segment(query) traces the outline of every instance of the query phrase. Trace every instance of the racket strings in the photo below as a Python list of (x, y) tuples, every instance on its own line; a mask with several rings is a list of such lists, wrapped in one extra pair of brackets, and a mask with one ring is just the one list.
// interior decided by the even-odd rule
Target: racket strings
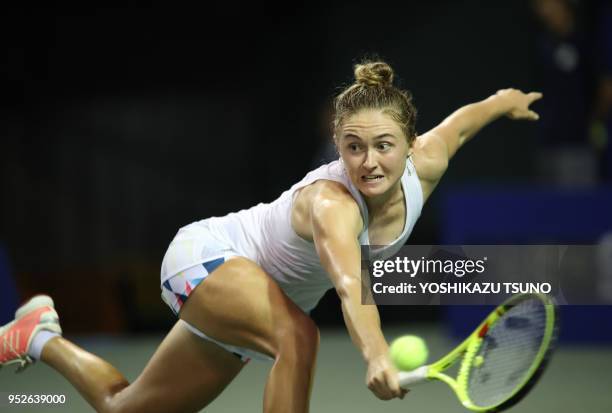
[(483, 338), (482, 343), (470, 365), (468, 380), (468, 389), (469, 399), (477, 406), (492, 406), (503, 402), (513, 395), (515, 391), (527, 381), (533, 372), (541, 350), (546, 331), (547, 321), (547, 313), (544, 304), (536, 299), (529, 299), (513, 306), (494, 323)]

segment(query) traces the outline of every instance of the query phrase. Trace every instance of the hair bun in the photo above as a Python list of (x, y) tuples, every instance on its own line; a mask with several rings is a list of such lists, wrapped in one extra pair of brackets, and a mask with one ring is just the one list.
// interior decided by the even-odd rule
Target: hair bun
[(355, 75), (356, 83), (360, 85), (374, 87), (391, 87), (393, 80), (393, 69), (386, 63), (378, 61), (380, 62), (367, 62), (355, 65), (354, 73)]

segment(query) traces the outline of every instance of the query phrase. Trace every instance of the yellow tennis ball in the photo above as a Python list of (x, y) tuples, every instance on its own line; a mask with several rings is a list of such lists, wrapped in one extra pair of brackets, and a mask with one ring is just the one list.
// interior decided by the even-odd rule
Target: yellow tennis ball
[(423, 339), (414, 335), (406, 335), (395, 339), (391, 344), (390, 349), (390, 356), (392, 361), (399, 370), (406, 371), (413, 370), (422, 365), (426, 362), (428, 355), (428, 349)]

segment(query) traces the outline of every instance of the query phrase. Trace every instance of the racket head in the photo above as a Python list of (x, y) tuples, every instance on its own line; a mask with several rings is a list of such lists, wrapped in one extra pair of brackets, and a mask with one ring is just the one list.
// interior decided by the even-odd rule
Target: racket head
[(521, 294), (512, 297), (496, 308), (461, 346), (463, 352), (458, 375), (453, 387), (463, 405), (470, 410), (482, 412), (496, 412), (504, 410), (518, 403), (533, 387), (543, 373), (554, 348), (558, 332), (558, 311), (552, 299), (546, 295), (536, 294)]

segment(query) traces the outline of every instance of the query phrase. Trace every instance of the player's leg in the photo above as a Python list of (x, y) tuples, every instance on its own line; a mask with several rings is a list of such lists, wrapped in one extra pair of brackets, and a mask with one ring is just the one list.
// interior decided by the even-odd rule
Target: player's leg
[(275, 360), (267, 381), (264, 398), (264, 412), (307, 412), (319, 341), (318, 330), (312, 320), (285, 295), (278, 285), (255, 263), (245, 258), (237, 257), (224, 263), (211, 274), (193, 291), (180, 312), (180, 317), (210, 337), (223, 343), (251, 349), (270, 356)]
[[(212, 338), (228, 344), (248, 348), (272, 356), (275, 360), (265, 389), (264, 410), (268, 412), (307, 412), (318, 346), (318, 331), (312, 320), (287, 297), (273, 280), (254, 263), (244, 258), (233, 258), (219, 267), (192, 291), (180, 314), (183, 319)], [(215, 345), (202, 340), (178, 324), (163, 342), (139, 378), (131, 386), (113, 366), (83, 350), (66, 340), (58, 338), (49, 341), (43, 351), (42, 359), (64, 375), (98, 411), (106, 412), (163, 411), (188, 411), (197, 410), (211, 401), (238, 373), (243, 364), (235, 356)]]
[[(236, 257), (220, 265), (190, 292), (180, 311), (180, 318), (211, 338), (228, 345), (251, 349), (275, 358), (269, 375), (264, 396), (264, 412), (307, 412), (319, 341), (318, 331), (311, 319), (286, 296), (275, 282), (258, 266), (248, 259)], [(182, 378), (184, 370), (191, 370), (196, 376), (210, 368), (210, 363), (219, 362), (218, 374), (227, 372), (222, 368), (231, 360), (235, 366), (234, 375), (239, 371), (238, 358), (223, 349), (225, 357), (216, 359), (208, 351), (200, 365), (181, 359), (184, 343), (173, 345), (173, 341), (167, 338), (167, 346), (163, 343), (141, 375), (134, 383), (113, 397), (112, 403), (113, 411), (127, 412), (138, 411), (154, 411), (164, 400), (168, 400), (168, 406), (203, 406), (211, 401), (234, 376), (224, 376), (227, 382), (216, 379), (220, 386), (212, 387), (210, 382), (198, 382), (196, 377)], [(169, 382), (192, 383), (192, 386), (169, 387)], [(188, 331), (182, 325), (178, 324), (172, 331)], [(184, 398), (191, 398), (194, 403), (179, 405)], [(168, 372), (173, 370), (177, 377), (168, 378)], [(203, 342), (220, 349), (216, 345), (203, 340)], [(170, 411), (181, 411), (175, 408)]]
[[(107, 362), (61, 337), (50, 338), (44, 346), (40, 358), (67, 378), (98, 412), (188, 412), (197, 411), (212, 401), (238, 373), (244, 364), (239, 358), (211, 342), (203, 340), (178, 323), (166, 337), (139, 378), (131, 386), (119, 371)], [(49, 297), (39, 296), (21, 307), (16, 314), (16, 320), (0, 328), (0, 367), (19, 363), (23, 368), (31, 362), (31, 351), (38, 333), (61, 333), (57, 314)]]
[(177, 323), (162, 342), (141, 374), (133, 383), (129, 384), (120, 372), (107, 362), (62, 338), (51, 340), (42, 352), (42, 360), (54, 368), (70, 381), (96, 410), (102, 412), (196, 412), (214, 400), (239, 372), (244, 364), (239, 358), (211, 342), (202, 339)]

